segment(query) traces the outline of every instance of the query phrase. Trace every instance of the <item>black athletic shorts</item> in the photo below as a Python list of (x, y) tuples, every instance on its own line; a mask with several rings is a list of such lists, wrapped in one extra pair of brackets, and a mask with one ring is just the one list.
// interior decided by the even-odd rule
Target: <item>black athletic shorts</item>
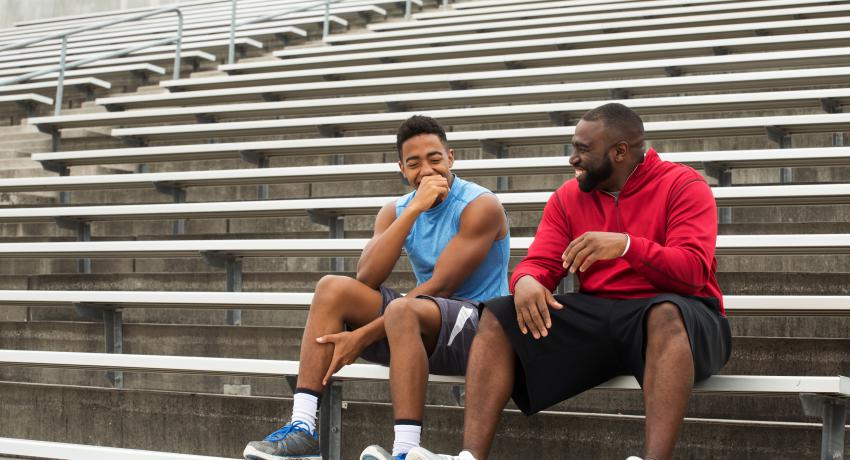
[(648, 298), (615, 300), (574, 293), (554, 297), (565, 307), (560, 310), (550, 309), (552, 326), (547, 337), (535, 340), (531, 334), (523, 335), (519, 328), (512, 296), (495, 298), (484, 302), (485, 309), (495, 314), (510, 340), (517, 357), (516, 376), (512, 395), (515, 403), (528, 416), (598, 385), (618, 375), (633, 374), (642, 385), (644, 372), (645, 332), (645, 314), (651, 306), (664, 302), (671, 302), (679, 307), (685, 322), (694, 359), (695, 381), (704, 379), (719, 371), (728, 360), (731, 352), (731, 334), (727, 320), (720, 313), (717, 299), (691, 297), (669, 294)]

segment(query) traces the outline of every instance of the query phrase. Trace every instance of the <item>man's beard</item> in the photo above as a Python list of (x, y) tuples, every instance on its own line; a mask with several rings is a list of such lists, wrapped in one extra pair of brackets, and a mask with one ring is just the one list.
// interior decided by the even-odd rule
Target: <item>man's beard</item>
[(602, 163), (598, 168), (586, 168), (583, 176), (578, 182), (579, 187), (583, 192), (588, 193), (595, 189), (601, 183), (610, 178), (613, 173), (613, 162), (606, 156), (604, 156)]

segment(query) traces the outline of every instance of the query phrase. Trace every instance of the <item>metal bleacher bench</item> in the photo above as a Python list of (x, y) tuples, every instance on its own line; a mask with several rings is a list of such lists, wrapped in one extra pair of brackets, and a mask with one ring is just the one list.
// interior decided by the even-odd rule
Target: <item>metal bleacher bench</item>
[[(766, 20), (797, 14), (811, 14), (838, 13), (848, 11), (848, 5), (822, 5), (820, 6), (735, 12), (700, 15), (679, 16), (672, 18), (640, 19), (621, 21), (605, 21), (595, 23), (538, 27), (530, 26), (524, 29), (504, 31), (451, 34), (440, 34), (409, 39), (366, 41), (349, 44), (336, 44), (330, 47), (299, 48), (275, 51), (274, 55), (278, 57), (337, 54), (361, 51), (371, 51), (439, 45), (448, 46), (488, 41), (496, 43), (530, 37), (540, 41), (552, 39), (559, 40), (569, 40), (566, 44), (581, 45), (588, 41), (599, 46), (609, 46), (623, 40), (645, 40), (653, 35), (663, 36), (684, 34), (694, 39), (707, 38), (720, 31), (734, 32), (738, 28), (734, 21), (766, 19), (758, 24), (757, 31), (764, 27), (768, 30), (777, 26), (782, 30), (789, 26), (793, 30), (795, 24), (803, 24), (811, 20)], [(817, 18), (828, 22), (818, 23), (823, 27), (829, 27), (830, 21), (837, 18)], [(683, 26), (692, 22), (701, 24), (682, 30)], [(716, 25), (704, 25), (712, 22), (720, 22)], [(686, 29), (693, 29), (694, 33), (688, 33)], [(650, 34), (645, 29), (653, 29)]]
[[(328, 131), (340, 131), (377, 128), (392, 128), (418, 112), (394, 112), (285, 118), (276, 120), (195, 123), (176, 125), (123, 128), (114, 128), (111, 134), (116, 137), (133, 137), (146, 139), (177, 138), (187, 139), (234, 135), (238, 136), (300, 132), (316, 132), (317, 127), (323, 127)], [(833, 110), (850, 102), (850, 88), (836, 88), (795, 91), (781, 91), (628, 99), (615, 101), (623, 103), (642, 115), (716, 111), (757, 110), (777, 107), (822, 110)], [(557, 125), (570, 124), (585, 112), (607, 101), (591, 101), (509, 105), (436, 110), (430, 110), (427, 114), (446, 124), (471, 124), (505, 122), (542, 121)], [(85, 126), (96, 126), (100, 124), (142, 124), (156, 122), (173, 121), (168, 110), (132, 111), (113, 114), (102, 114), (94, 119), (103, 121), (81, 124)], [(270, 110), (266, 113), (256, 105), (245, 107), (247, 114), (271, 116), (288, 113), (285, 109)], [(239, 106), (217, 108), (231, 116), (239, 116)], [(208, 111), (195, 114), (215, 119), (220, 112)], [(185, 110), (176, 111), (172, 109), (171, 113), (178, 113), (178, 119), (186, 119)], [(825, 105), (823, 101), (830, 101), (830, 105)]]
[[(243, 155), (246, 159), (266, 155), (298, 155), (325, 154), (331, 150), (337, 153), (353, 153), (383, 151), (393, 151), (395, 144), (395, 136), (389, 135), (372, 136), (331, 137), (325, 138), (169, 146), (46, 153), (33, 153), (31, 158), (53, 169), (61, 169), (71, 165), (208, 159), (215, 158), (231, 158)], [(652, 139), (754, 135), (767, 135), (780, 144), (793, 133), (820, 132), (841, 132), (850, 122), (850, 114), (835, 114), (784, 116), (654, 122), (645, 123), (646, 132)], [(496, 154), (513, 145), (536, 145), (568, 142), (574, 131), (572, 126), (457, 132), (447, 132), (448, 142), (455, 148), (470, 148), (479, 147)]]
[[(299, 362), (291, 361), (198, 357), (35, 351), (0, 350), (0, 365), (113, 371), (229, 375), (278, 378), (297, 375)], [(742, 393), (760, 395), (800, 394), (806, 414), (819, 416), (823, 420), (821, 458), (832, 458), (833, 454), (843, 455), (844, 434), (847, 402), (850, 397), (850, 379), (841, 376), (819, 377), (796, 376), (718, 375), (696, 384), (694, 393)], [(333, 383), (326, 390), (321, 421), (322, 441), (330, 447), (329, 460), (340, 459), (342, 403), (342, 387)], [(333, 376), (335, 381), (352, 380), (374, 380), (385, 381), (389, 379), (388, 367), (370, 364), (351, 364), (343, 368)], [(636, 391), (640, 388), (632, 376), (620, 376), (600, 385), (596, 389)], [(429, 382), (459, 385), (465, 383), (463, 378), (430, 375)]]
[[(499, 20), (488, 22), (484, 21), (469, 24), (437, 25), (430, 27), (410, 27), (398, 30), (390, 30), (357, 34), (345, 34), (327, 38), (328, 43), (337, 44), (341, 43), (379, 41), (403, 37), (420, 37), (437, 34), (472, 33), (490, 31), (520, 30), (549, 25), (563, 25), (570, 22), (603, 22), (626, 18), (641, 18), (649, 14), (660, 15), (691, 14), (702, 12), (707, 13), (726, 13), (736, 10), (758, 9), (771, 10), (789, 10), (775, 7), (788, 6), (799, 7), (803, 5), (823, 3), (817, 0), (767, 0), (763, 1), (753, 1), (727, 2), (718, 4), (689, 6), (677, 9), (671, 8), (649, 9), (633, 11), (610, 12), (584, 15), (565, 16), (563, 11), (550, 10), (546, 12), (550, 17), (543, 17), (515, 20), (516, 14), (506, 14)], [(794, 12), (783, 11), (780, 15), (768, 13), (761, 16), (794, 16)], [(531, 12), (543, 16), (542, 10)], [(740, 11), (740, 16), (744, 17), (746, 11)]]
[[(742, 82), (751, 75), (757, 79), (748, 88), (753, 88), (761, 75), (770, 76), (766, 71), (734, 74), (681, 76), (688, 73), (714, 70), (723, 71), (745, 71), (782, 62), (783, 66), (804, 66), (808, 64), (823, 67), (826, 74), (842, 69), (850, 52), (850, 48), (828, 48), (817, 50), (787, 51), (655, 60), (622, 63), (623, 69), (614, 64), (601, 64), (570, 66), (538, 67), (519, 69), (383, 77), (336, 81), (314, 81), (271, 84), (286, 81), (293, 72), (279, 72), (241, 76), (198, 78), (197, 84), (182, 80), (174, 89), (222, 88), (161, 94), (122, 96), (100, 98), (95, 102), (110, 109), (182, 105), (220, 101), (233, 101), (244, 102), (253, 96), (257, 100), (272, 100), (280, 96), (303, 98), (318, 95), (362, 94), (372, 88), (401, 90), (460, 89), (515, 84), (562, 83), (580, 78), (596, 79), (605, 72), (626, 72), (621, 75), (629, 80), (571, 82), (578, 94), (582, 89), (611, 90), (673, 85), (680, 82), (698, 89), (700, 84), (710, 85), (714, 82), (733, 81)], [(792, 80), (794, 74), (788, 70), (772, 75), (789, 75)]]
[[(527, 71), (539, 68), (560, 68), (559, 80), (564, 81), (576, 80), (608, 72), (618, 72), (625, 77), (675, 75), (697, 72), (720, 71), (725, 72), (789, 64), (786, 60), (800, 66), (844, 65), (847, 61), (848, 47), (828, 47), (812, 49), (772, 51), (701, 56), (672, 57), (638, 60), (631, 56), (630, 49), (667, 49), (666, 57), (673, 52), (663, 45), (629, 45), (617, 47), (462, 57), (403, 62), (300, 69), (275, 72), (273, 81), (269, 75), (253, 76), (231, 79), (240, 83), (263, 78), (266, 82), (293, 83), (334, 79), (348, 79), (367, 78), (377, 75), (383, 77), (445, 73), (459, 72), (453, 75), (471, 74), (478, 72), (518, 69)], [(740, 41), (771, 42), (782, 42), (782, 35), (767, 39), (729, 39)], [(792, 39), (801, 42), (806, 42), (806, 35), (794, 34)], [(842, 32), (823, 32), (832, 36), (841, 36)], [(696, 48), (711, 49), (701, 41)], [(605, 62), (607, 58), (622, 59), (616, 62)], [(251, 68), (246, 70), (263, 71), (262, 67)], [(273, 66), (286, 65), (271, 60)]]
[[(507, 51), (532, 53), (579, 46), (583, 48), (573, 50), (577, 61), (599, 53), (613, 54), (618, 53), (639, 54), (646, 59), (668, 57), (673, 53), (681, 54), (686, 50), (692, 53), (736, 53), (742, 51), (761, 51), (787, 47), (790, 43), (800, 48), (838, 45), (847, 34), (826, 31), (806, 34), (773, 35), (769, 37), (725, 38), (711, 38), (710, 30), (725, 35), (739, 31), (764, 30), (773, 33), (783, 33), (787, 29), (797, 30), (807, 27), (847, 27), (850, 18), (842, 17), (767, 23), (753, 23), (706, 27), (679, 28), (648, 32), (575, 36), (546, 39), (515, 40), (504, 42), (491, 42), (434, 47), (359, 51), (354, 49), (342, 54), (295, 57), (277, 51), (274, 55), (283, 59), (278, 61), (243, 63), (219, 66), (219, 70), (235, 74), (259, 70), (265, 71), (279, 68), (289, 70), (311, 67), (342, 65), (359, 65), (383, 62), (397, 62), (418, 60), (430, 55), (436, 55), (442, 58), (496, 54)], [(700, 40), (670, 43), (660, 46), (649, 43), (640, 45), (641, 38), (656, 39), (660, 34), (681, 39), (689, 39), (696, 34)], [(622, 36), (620, 40), (628, 39), (628, 45), (620, 45), (618, 51), (610, 44), (602, 48), (588, 48), (588, 45), (599, 45), (590, 39), (594, 38), (604, 43), (617, 41), (617, 34)]]
[[(178, 187), (288, 183), (385, 180), (400, 177), (397, 163), (376, 164), (353, 164), (339, 165), (169, 172), (151, 173), (56, 176), (50, 177), (7, 178), (0, 179), (0, 192), (91, 190), (157, 187), (156, 186)], [(850, 165), (850, 150), (842, 147), (815, 148), (660, 153), (662, 159), (701, 168), (707, 163), (721, 169), (770, 167), (815, 166), (837, 166)], [(511, 158), (455, 161), (452, 170), (464, 176), (502, 176), (532, 174), (566, 174), (573, 170), (565, 156), (551, 157)]]
[[(82, 222), (115, 220), (140, 220), (163, 219), (271, 217), (305, 216), (312, 212), (338, 216), (375, 214), (381, 207), (395, 199), (395, 197), (379, 197), (330, 198), (186, 203), (79, 206), (16, 208), (0, 209), (0, 223), (54, 222), (59, 221)], [(742, 187), (716, 187), (712, 189), (718, 206), (763, 206), (837, 204), (850, 204), (850, 184), (817, 184), (811, 185), (750, 186)], [(508, 211), (541, 210), (551, 196), (551, 192), (515, 192), (496, 194)]]
[[(383, 106), (384, 110), (398, 103), (402, 109), (404, 102), (393, 102), (394, 96), (363, 96), (359, 97), (321, 99), (176, 108), (152, 109), (32, 118), (27, 122), (38, 126), (45, 131), (70, 127), (133, 125), (152, 123), (181, 122), (192, 121), (195, 126), (200, 119), (207, 122), (209, 129), (218, 133), (222, 124), (210, 124), (221, 120), (252, 116), (287, 116), (286, 120), (263, 123), (270, 129), (283, 131), (298, 128), (314, 131), (315, 126), (396, 125), (415, 113), (408, 111), (393, 111), (389, 113), (370, 113), (358, 115), (328, 116), (341, 110), (374, 108)], [(836, 88), (792, 91), (778, 91), (632, 99), (620, 100), (642, 114), (695, 112), (729, 110), (756, 110), (775, 107), (824, 109), (823, 100), (830, 100), (834, 107), (846, 105), (850, 102), (850, 88)], [(495, 119), (505, 119), (509, 121), (542, 120), (559, 121), (551, 114), (560, 114), (565, 122), (606, 101), (592, 101), (548, 103), (433, 110), (429, 114), (445, 123), (485, 123)], [(448, 99), (430, 98), (432, 104), (446, 103), (456, 98), (449, 92)], [(490, 95), (485, 99), (495, 99), (501, 88), (479, 93)], [(320, 118), (290, 118), (295, 115), (326, 115)], [(231, 127), (247, 126), (244, 121), (226, 125)], [(137, 135), (124, 131), (117, 131), (115, 135)], [(514, 97), (507, 88), (504, 98)], [(526, 87), (514, 92), (529, 92)], [(161, 128), (162, 133), (169, 128)]]

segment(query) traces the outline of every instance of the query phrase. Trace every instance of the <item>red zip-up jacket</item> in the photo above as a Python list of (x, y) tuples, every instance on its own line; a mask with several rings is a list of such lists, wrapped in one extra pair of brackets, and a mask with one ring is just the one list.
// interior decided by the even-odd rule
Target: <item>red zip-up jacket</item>
[(566, 274), (561, 257), (569, 243), (586, 232), (597, 231), (627, 233), (630, 238), (630, 245), (626, 253), (618, 259), (597, 261), (585, 273), (578, 272), (581, 293), (615, 299), (651, 297), (665, 293), (717, 298), (723, 315), (722, 295), (715, 276), (716, 268), (715, 247), (717, 235), (717, 212), (714, 197), (706, 181), (690, 167), (661, 160), (653, 149), (648, 149), (643, 160), (627, 180), (618, 197), (597, 189), (589, 193), (581, 192), (575, 179), (568, 180), (552, 194), (545, 207), (541, 221), (527, 255), (516, 268), (511, 278), (510, 289), (513, 294), (517, 279), (529, 274), (551, 291)]

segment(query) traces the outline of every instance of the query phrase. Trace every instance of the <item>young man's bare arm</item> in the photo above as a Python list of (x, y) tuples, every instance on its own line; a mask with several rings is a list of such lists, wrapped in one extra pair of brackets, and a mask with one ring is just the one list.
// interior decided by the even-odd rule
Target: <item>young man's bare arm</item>
[(387, 279), (400, 255), (405, 241), (416, 220), (420, 214), (430, 208), (438, 198), (445, 199), (449, 191), (448, 182), (441, 176), (424, 177), (418, 188), (415, 195), (397, 218), (395, 214), (395, 202), (386, 204), (379, 212), (376, 218), (373, 236), (364, 249), (358, 262), (356, 279), (376, 290)]

